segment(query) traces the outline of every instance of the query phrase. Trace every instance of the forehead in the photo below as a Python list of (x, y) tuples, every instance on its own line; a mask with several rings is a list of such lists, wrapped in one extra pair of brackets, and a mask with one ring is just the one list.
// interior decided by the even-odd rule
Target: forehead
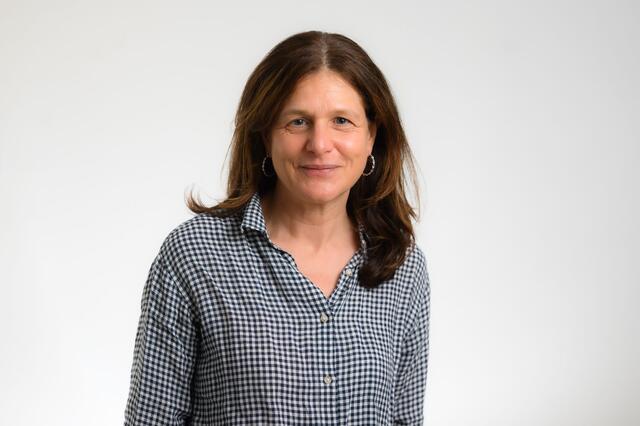
[(298, 81), (292, 92), (285, 102), (284, 112), (291, 110), (298, 110), (311, 108), (316, 109), (349, 110), (364, 111), (361, 97), (357, 90), (339, 74), (330, 70), (321, 70), (305, 76)]

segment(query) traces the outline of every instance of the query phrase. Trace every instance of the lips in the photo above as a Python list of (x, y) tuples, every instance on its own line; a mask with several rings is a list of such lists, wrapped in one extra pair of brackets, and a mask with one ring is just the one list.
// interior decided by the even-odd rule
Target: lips
[(338, 167), (335, 165), (305, 165), (301, 167), (308, 169), (317, 170), (332, 169)]
[(335, 175), (335, 170), (339, 167), (335, 165), (306, 165), (300, 167), (302, 173), (310, 178), (329, 178)]

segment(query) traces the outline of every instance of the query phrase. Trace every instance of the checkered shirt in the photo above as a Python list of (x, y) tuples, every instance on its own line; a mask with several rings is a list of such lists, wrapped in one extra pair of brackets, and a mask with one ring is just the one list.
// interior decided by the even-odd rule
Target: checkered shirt
[(181, 223), (168, 234), (152, 264), (143, 290), (125, 413), (126, 425), (422, 425), (427, 373), (430, 299), (430, 288), (425, 255), (417, 245), (408, 249), (406, 259), (392, 278), (371, 290), (358, 284), (358, 272), (366, 255), (364, 228), (359, 226), (360, 247), (343, 268), (336, 287), (328, 298), (300, 272), (293, 257), (269, 240), (257, 191), (241, 213), (225, 218), (201, 213)]

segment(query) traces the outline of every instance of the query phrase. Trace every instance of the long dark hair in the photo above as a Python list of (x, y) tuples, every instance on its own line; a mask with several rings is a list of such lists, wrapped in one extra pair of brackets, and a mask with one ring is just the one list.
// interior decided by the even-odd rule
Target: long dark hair
[(363, 49), (351, 39), (340, 34), (317, 31), (308, 31), (292, 35), (273, 47), (257, 66), (247, 80), (235, 115), (235, 128), (230, 146), (231, 157), (227, 186), (227, 198), (212, 207), (205, 206), (190, 193), (187, 199), (188, 208), (196, 214), (206, 213), (218, 216), (234, 214), (242, 210), (256, 191), (263, 195), (273, 190), (277, 176), (265, 177), (261, 168), (266, 152), (264, 143), (286, 100), (302, 77), (319, 70), (328, 69), (341, 75), (362, 97), (367, 119), (376, 123), (377, 129), (372, 153), (375, 158), (375, 167), (371, 175), (361, 177), (351, 189), (347, 203), (347, 213), (353, 224), (363, 224), (367, 241), (366, 260), (359, 273), (360, 285), (372, 288), (393, 277), (395, 271), (402, 263), (415, 242), (412, 220), (417, 219), (416, 212), (408, 202), (405, 193), (405, 173), (411, 179), (419, 206), (419, 195), (414, 158), (404, 132), (394, 98), (383, 74)]

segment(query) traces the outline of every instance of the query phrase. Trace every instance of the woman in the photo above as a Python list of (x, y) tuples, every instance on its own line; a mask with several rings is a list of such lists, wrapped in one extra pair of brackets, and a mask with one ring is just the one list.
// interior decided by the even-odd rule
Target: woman
[(312, 31), (291, 36), (274, 47), (252, 73), (244, 89), (237, 111), (226, 200), (210, 208), (191, 198), (188, 205), (196, 215), (170, 231), (151, 267), (142, 298), (142, 310), (136, 337), (130, 389), (125, 415), (125, 424), (310, 424), (422, 424), (428, 353), (429, 285), (425, 256), (415, 242), (411, 220), (417, 216), (405, 198), (403, 168), (408, 165), (415, 184), (415, 172), (410, 151), (390, 89), (379, 69), (357, 44), (343, 35)]

